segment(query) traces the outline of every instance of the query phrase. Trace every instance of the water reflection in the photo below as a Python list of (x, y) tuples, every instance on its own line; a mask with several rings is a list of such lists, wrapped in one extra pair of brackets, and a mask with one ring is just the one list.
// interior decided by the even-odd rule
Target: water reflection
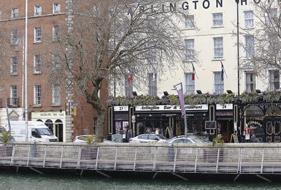
[(251, 190), (259, 190), (263, 189), (272, 190), (279, 190), (281, 185), (279, 184), (269, 184), (264, 182), (250, 183), (245, 183), (223, 182), (218, 181), (214, 182), (199, 181), (195, 182), (185, 182), (178, 180), (158, 180), (146, 179), (146, 180), (122, 178), (123, 179), (106, 179), (94, 177), (80, 177), (77, 175), (68, 176), (56, 174), (56, 175), (11, 174), (0, 173), (0, 190), (59, 190), (172, 190), (218, 190), (240, 190), (244, 189)]

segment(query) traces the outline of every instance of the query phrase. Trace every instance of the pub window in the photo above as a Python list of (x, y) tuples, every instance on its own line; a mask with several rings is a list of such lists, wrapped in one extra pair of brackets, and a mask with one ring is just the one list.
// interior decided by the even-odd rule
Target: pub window
[(255, 73), (251, 72), (247, 72), (245, 73), (246, 77), (246, 92), (250, 93), (255, 91), (256, 89), (256, 77)]
[(269, 73), (269, 87), (271, 91), (277, 90), (280, 89), (280, 75), (279, 70), (270, 70)]
[(219, 72), (214, 72), (214, 93), (217, 94), (223, 94), (224, 92), (224, 83), (223, 72), (221, 71), (217, 71)]
[(185, 73), (185, 93), (186, 95), (190, 95), (194, 94), (195, 90), (195, 84), (194, 73)]
[(149, 96), (157, 96), (157, 73), (148, 73), (148, 84), (149, 82), (148, 86), (149, 92), (148, 91)]

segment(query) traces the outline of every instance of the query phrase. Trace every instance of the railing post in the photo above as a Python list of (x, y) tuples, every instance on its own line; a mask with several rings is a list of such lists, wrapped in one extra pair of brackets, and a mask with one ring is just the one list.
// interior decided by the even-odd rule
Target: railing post
[(15, 150), (16, 148), (16, 144), (13, 144), (12, 148), (13, 146), (12, 152), (11, 161), (10, 162), (10, 166), (12, 166), (14, 161)]
[(29, 148), (28, 152), (27, 163), (26, 165), (29, 166), (30, 156), (31, 152), (31, 148), (32, 144), (29, 144)]
[(82, 149), (80, 145), (79, 148), (78, 153), (77, 164), (77, 168), (80, 169), (81, 158), (81, 154), (82, 150), (80, 149)]
[(62, 168), (63, 157), (64, 151), (64, 146), (61, 146), (61, 151), (60, 164), (60, 168)]
[(115, 149), (115, 153), (114, 164), (114, 170), (116, 170), (117, 163), (118, 149), (116, 145)]
[(96, 162), (95, 166), (95, 170), (99, 169), (98, 168), (98, 164), (99, 154), (100, 147), (98, 147), (97, 150)]
[(174, 160), (173, 171), (175, 174), (176, 168), (177, 156), (177, 152), (178, 150), (179, 149), (175, 148), (175, 153), (174, 151), (175, 155), (174, 153)]
[(46, 162), (47, 149), (47, 145), (45, 145), (44, 151), (43, 164), (43, 168), (45, 168)]
[(197, 171), (197, 167), (198, 159), (199, 148), (196, 148), (196, 153), (195, 160), (194, 169), (194, 173), (198, 172)]
[(158, 147), (155, 147), (156, 150), (154, 152), (153, 167), (153, 171), (157, 170), (156, 169), (156, 163), (158, 151)]
[(136, 164), (137, 156), (137, 152), (138, 148), (135, 148), (134, 162), (133, 172), (134, 171), (136, 170)]
[(265, 149), (263, 148), (261, 162), (261, 168), (260, 173), (263, 174), (264, 161)]
[(219, 162), (220, 156), (220, 149), (222, 148), (218, 148), (217, 150), (217, 154), (216, 167), (216, 173), (218, 173)]
[(242, 148), (239, 148), (239, 152), (238, 157), (239, 155), (238, 160), (238, 164), (237, 173), (241, 173), (242, 167)]

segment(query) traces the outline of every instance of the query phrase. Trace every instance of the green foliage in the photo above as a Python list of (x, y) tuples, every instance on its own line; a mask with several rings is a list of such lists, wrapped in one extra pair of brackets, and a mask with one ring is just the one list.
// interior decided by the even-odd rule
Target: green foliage
[(89, 144), (89, 145), (94, 143), (95, 141), (95, 136), (93, 135), (88, 135), (86, 139), (87, 144)]
[(170, 103), (172, 105), (179, 105), (179, 101), (177, 96), (175, 95), (169, 95)]
[(10, 140), (11, 134), (10, 136), (10, 132), (6, 131), (4, 131), (1, 133), (0, 140), (3, 144), (8, 144)]
[[(109, 106), (120, 105), (118, 106), (135, 105), (161, 105), (165, 104), (174, 105), (179, 105), (178, 95), (169, 95), (168, 97), (169, 101), (163, 101), (161, 98), (153, 96), (147, 96), (141, 95), (136, 97), (131, 98), (123, 97), (116, 97), (109, 101)], [(185, 104), (193, 105), (200, 104), (225, 104), (232, 103), (236, 101), (237, 101), (238, 97), (233, 94), (227, 94), (213, 95), (206, 93), (207, 94), (203, 94), (191, 95), (185, 96)], [(258, 103), (262, 101), (265, 102), (271, 103), (276, 102), (280, 102), (281, 100), (281, 92), (273, 91), (271, 92), (264, 92), (259, 94), (255, 92), (253, 93), (242, 93), (239, 97), (240, 101), (245, 104), (250, 103)]]
[(213, 138), (213, 146), (220, 145), (221, 145), (225, 142), (224, 141), (221, 134), (218, 134), (218, 136), (217, 134), (215, 138)]

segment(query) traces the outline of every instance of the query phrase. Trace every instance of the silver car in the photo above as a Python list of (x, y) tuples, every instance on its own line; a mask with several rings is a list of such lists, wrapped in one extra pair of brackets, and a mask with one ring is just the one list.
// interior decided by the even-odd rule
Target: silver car
[(160, 142), (165, 142), (166, 140), (167, 139), (163, 136), (158, 134), (142, 134), (137, 136), (133, 138), (131, 138), (129, 139), (129, 143), (144, 143), (155, 142), (153, 143)]
[(174, 144), (199, 144), (210, 143), (209, 141), (202, 137), (197, 136), (193, 135), (183, 136), (185, 135), (181, 136), (174, 137), (166, 141), (169, 145)]

